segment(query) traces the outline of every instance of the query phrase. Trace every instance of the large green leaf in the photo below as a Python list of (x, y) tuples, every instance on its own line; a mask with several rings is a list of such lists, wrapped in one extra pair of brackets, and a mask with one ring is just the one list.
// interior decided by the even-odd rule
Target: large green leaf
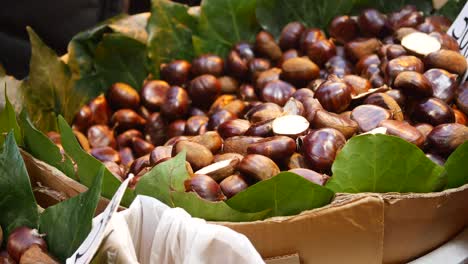
[(95, 172), (93, 184), (89, 190), (76, 196), (48, 208), (40, 216), (39, 228), (40, 232), (46, 234), (45, 238), (50, 252), (58, 259), (63, 262), (72, 255), (86, 238), (92, 227), (92, 222), (99, 199), (101, 190), (104, 167), (103, 165), (99, 170)]
[(437, 10), (437, 13), (445, 16), (449, 18), (453, 21), (454, 21), (461, 11), (466, 3), (466, 0), (450, 0), (439, 10)]
[(181, 207), (194, 217), (198, 217), (210, 221), (226, 221), (235, 222), (252, 221), (264, 219), (269, 214), (269, 210), (265, 210), (251, 213), (240, 212), (232, 208), (224, 202), (213, 202), (200, 198), (195, 192), (171, 192), (171, 196), (174, 207)]
[(190, 60), (193, 58), (192, 33), (192, 28), (195, 28), (197, 23), (196, 19), (188, 14), (188, 6), (177, 3), (167, 0), (152, 0), (152, 6), (151, 15), (147, 26), (149, 34), (148, 45), (148, 54), (152, 62), (153, 71), (157, 76), (159, 69), (159, 65), (176, 59), (181, 59)]
[[(75, 162), (78, 168), (78, 175), (80, 182), (89, 188), (89, 187), (93, 186), (96, 170), (97, 172), (102, 165), (102, 163), (84, 151), (79, 144), (73, 133), (71, 128), (63, 118), (59, 116), (58, 123), (61, 135), (63, 148), (66, 152)], [(111, 199), (121, 183), (109, 170), (105, 169), (104, 172), (102, 188), (101, 192), (104, 197)], [(123, 206), (129, 206), (135, 197), (133, 190), (127, 189), (122, 201)]]
[(29, 79), (25, 82), (23, 96), (24, 94), (24, 106), (28, 113), (34, 125), (42, 131), (56, 130), (56, 116), (63, 115), (66, 120), (71, 122), (76, 110), (84, 103), (86, 98), (80, 93), (73, 89), (73, 82), (71, 78), (71, 73), (67, 65), (57, 57), (54, 51), (45, 45), (32, 29), (28, 28), (29, 35), (32, 48)]
[(430, 13), (433, 9), (432, 1), (430, 0), (394, 0), (390, 1), (382, 0), (378, 0), (376, 1), (372, 1), (369, 5), (381, 11), (382, 12), (387, 13), (399, 10), (400, 9), (406, 5), (411, 5), (415, 6), (419, 10), (425, 13), (426, 14), (430, 14)]
[(258, 183), (241, 192), (229, 199), (226, 203), (233, 208), (245, 212), (255, 212), (270, 209), (268, 216), (278, 216), (293, 215), (309, 209), (318, 208), (330, 203), (334, 196), (333, 191), (311, 182), (300, 176), (290, 172), (281, 172), (281, 173), (267, 180)]
[(78, 179), (72, 162), (69, 157), (60, 153), (60, 149), (45, 135), (40, 131), (35, 128), (27, 116), (26, 112), (23, 111), (20, 116), (20, 120), (21, 126), (24, 132), (24, 146), (26, 150), (36, 158), (60, 170), (66, 175), (71, 178), (76, 180)]
[(402, 193), (413, 192), (422, 193), (436, 191), (440, 186), (440, 176), (443, 172), (443, 168), (430, 161), (419, 148), (397, 137), (377, 134), (378, 135), (364, 135), (351, 138), (337, 156), (332, 167), (333, 176), (325, 186), (336, 192), (358, 193), (359, 192), (375, 192), (379, 193), (390, 192), (398, 192)]
[(198, 34), (194, 39), (194, 47), (197, 55), (205, 53), (214, 53), (225, 57), (232, 45), (240, 41), (253, 41), (257, 32), (259, 31), (259, 26), (257, 22), (255, 14), (256, 0), (203, 0), (201, 4), (201, 10), (198, 27)]
[(146, 44), (148, 40), (148, 34), (146, 30), (148, 19), (151, 13), (143, 13), (121, 18), (111, 22), (108, 26), (115, 32), (117, 32), (134, 39), (139, 41), (144, 44)]
[(13, 130), (16, 141), (18, 145), (23, 145), (22, 131), (19, 126), (16, 118), (16, 114), (12, 104), (10, 102), (6, 92), (6, 87), (5, 90), (5, 105), (4, 109), (0, 110), (0, 146), (4, 143), (5, 138), (8, 133)]
[(174, 206), (170, 196), (170, 191), (185, 192), (184, 182), (189, 176), (185, 166), (185, 152), (182, 152), (173, 158), (154, 167), (140, 179), (135, 189), (135, 193), (154, 197), (170, 206)]
[(467, 168), (468, 160), (468, 140), (458, 147), (450, 156), (447, 160), (445, 164), (445, 169), (447, 173), (447, 188), (455, 188), (463, 185), (468, 183), (468, 172)]
[(27, 171), (25, 165), (14, 138), (13, 133), (8, 133), (3, 147), (3, 151), (0, 155), (0, 210), (1, 214), (0, 221), (0, 225), (4, 231), (4, 237), (8, 237), (11, 231), (17, 227), (22, 226), (28, 226), (32, 228), (37, 228), (38, 224), (38, 215), (36, 202), (32, 190)]
[[(9, 76), (4, 72), (0, 70), (0, 109), (4, 108), (6, 103), (5, 96), (7, 95), (15, 110), (15, 112), (19, 113), (21, 111), (23, 98), (22, 95), (22, 89), (23, 81), (15, 79), (13, 76)], [(6, 94), (4, 89), (6, 86)]]

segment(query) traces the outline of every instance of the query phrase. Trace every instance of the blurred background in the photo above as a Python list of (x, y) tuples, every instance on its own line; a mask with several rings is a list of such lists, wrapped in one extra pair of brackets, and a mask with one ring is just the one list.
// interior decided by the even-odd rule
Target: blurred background
[[(133, 14), (150, 11), (151, 0), (44, 0), (40, 1), (34, 0), (16, 0), (14, 1), (2, 1), (2, 5), (0, 9), (0, 63), (5, 69), (8, 74), (14, 76), (18, 79), (23, 79), (28, 73), (29, 68), (30, 48), (28, 36), (26, 30), (26, 26), (31, 26), (47, 45), (56, 51), (58, 55), (62, 55), (66, 53), (68, 43), (75, 34), (93, 26), (106, 19), (122, 13)], [(177, 0), (176, 2), (187, 4), (192, 6), (200, 4), (200, 0)]]

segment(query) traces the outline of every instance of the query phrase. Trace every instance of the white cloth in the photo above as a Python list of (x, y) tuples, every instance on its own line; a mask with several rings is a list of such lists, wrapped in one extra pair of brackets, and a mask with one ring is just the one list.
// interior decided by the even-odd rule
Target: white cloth
[(206, 223), (204, 219), (193, 218), (184, 210), (180, 208), (170, 208), (156, 199), (145, 196), (138, 196), (127, 210), (118, 213), (114, 216), (106, 231), (107, 239), (102, 243), (94, 262), (98, 262), (96, 258), (107, 263), (137, 263), (148, 264), (171, 263), (221, 263), (225, 264), (236, 263), (264, 263), (261, 257), (247, 238), (243, 235), (223, 226)]

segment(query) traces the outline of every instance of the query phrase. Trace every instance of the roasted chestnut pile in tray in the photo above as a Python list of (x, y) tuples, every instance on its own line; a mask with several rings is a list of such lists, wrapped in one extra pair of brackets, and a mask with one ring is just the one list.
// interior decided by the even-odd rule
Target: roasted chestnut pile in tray
[[(5, 264), (13, 264), (17, 263), (24, 264), (43, 263), (52, 264), (59, 263), (51, 257), (47, 252), (47, 245), (42, 235), (38, 233), (38, 230), (29, 228), (24, 226), (22, 226), (13, 230), (6, 241), (6, 250), (0, 249), (0, 263)], [(0, 226), (0, 247), (3, 242), (3, 231)]]
[[(229, 198), (254, 183), (272, 177), (283, 170), (290, 170), (322, 186), (329, 179), (334, 158), (350, 137), (378, 129), (390, 135), (397, 136), (419, 147), (436, 163), (443, 164), (445, 159), (455, 148), (468, 139), (467, 117), (468, 111), (468, 82), (459, 86), (458, 81), (466, 70), (467, 64), (454, 39), (445, 33), (451, 22), (440, 16), (426, 17), (412, 6), (407, 6), (397, 12), (385, 15), (374, 9), (363, 10), (358, 17), (340, 16), (333, 19), (328, 28), (329, 37), (319, 28), (308, 28), (298, 22), (291, 22), (285, 26), (278, 40), (266, 31), (259, 32), (254, 43), (240, 42), (233, 47), (225, 59), (209, 53), (196, 58), (192, 61), (178, 60), (161, 65), (160, 80), (148, 78), (139, 91), (123, 83), (115, 83), (106, 94), (93, 99), (78, 112), (73, 122), (73, 128), (83, 148), (106, 165), (118, 179), (125, 179), (129, 173), (136, 175), (132, 185), (153, 166), (185, 150), (188, 170), (192, 176), (185, 184), (187, 191), (195, 191), (203, 198), (215, 201)], [(60, 146), (60, 136), (54, 131), (48, 136)]]

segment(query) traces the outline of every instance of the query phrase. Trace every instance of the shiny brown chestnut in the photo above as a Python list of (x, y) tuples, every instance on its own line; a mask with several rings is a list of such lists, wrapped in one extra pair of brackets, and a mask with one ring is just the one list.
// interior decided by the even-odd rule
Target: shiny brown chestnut
[[(290, 97), (283, 107), (283, 111), (285, 115), (303, 115), (304, 113), (304, 108), (303, 104), (292, 96), (293, 97)], [(302, 89), (306, 89), (308, 88), (304, 88)]]
[(181, 136), (185, 134), (186, 124), (186, 120), (182, 119), (177, 119), (179, 120), (175, 120), (168, 125), (167, 127), (166, 134), (167, 132), (167, 137), (170, 138), (177, 136)]
[(465, 57), (460, 53), (456, 51), (450, 50), (443, 49), (436, 51), (429, 54), (424, 58), (424, 63), (427, 68), (440, 68), (459, 75), (463, 75), (467, 69), (467, 61)]
[(407, 97), (399, 90), (395, 89), (391, 89), (391, 90), (385, 92), (385, 94), (389, 95), (390, 96), (397, 102), (400, 107), (404, 107), (405, 106)]
[(388, 30), (386, 26), (387, 24), (387, 20), (386, 16), (375, 9), (366, 9), (361, 12), (358, 18), (358, 24), (361, 31), (364, 35), (369, 36), (381, 37), (385, 35)]
[(173, 86), (166, 92), (166, 96), (164, 102), (161, 107), (161, 112), (166, 118), (171, 119), (183, 118), (187, 114), (188, 110), (189, 102), (189, 97), (186, 91), (182, 88), (178, 86)]
[(212, 103), (208, 112), (210, 114), (212, 114), (220, 110), (224, 110), (227, 105), (237, 99), (235, 95), (228, 94), (224, 94), (220, 96)]
[(119, 155), (121, 159), (121, 164), (128, 168), (132, 164), (135, 159), (131, 148), (129, 147), (126, 147), (119, 149)]
[(225, 179), (221, 181), (220, 185), (222, 192), (227, 196), (225, 197), (230, 198), (240, 192), (248, 188), (248, 183), (241, 175), (235, 174), (225, 178)]
[(130, 109), (121, 109), (113, 113), (111, 120), (111, 123), (116, 131), (123, 131), (134, 128), (139, 129), (143, 128), (146, 124), (146, 120), (134, 111)]
[(289, 172), (291, 172), (303, 177), (304, 178), (314, 183), (319, 185), (324, 186), (330, 177), (329, 176), (325, 174), (321, 174), (312, 170), (304, 168), (296, 168), (294, 169), (290, 169)]
[(170, 158), (172, 155), (172, 146), (156, 146), (151, 152), (149, 157), (149, 161), (151, 166), (154, 166), (158, 164), (164, 159)]
[(274, 61), (275, 61), (279, 60), (282, 54), (282, 52), (280, 48), (271, 34), (265, 31), (261, 31), (256, 35), (255, 49), (259, 54), (264, 56)]
[(244, 133), (248, 130), (250, 126), (250, 122), (248, 120), (242, 119), (233, 119), (225, 122), (218, 126), (217, 130), (220, 135), (224, 138), (225, 138), (244, 135)]
[(230, 76), (222, 76), (218, 78), (219, 84), (220, 82), (221, 92), (223, 94), (233, 94), (237, 93), (239, 89), (239, 85), (238, 81), (234, 78)]
[(348, 74), (348, 75), (343, 76), (343, 78), (342, 78), (345, 83), (349, 85), (349, 86), (352, 90), (352, 94), (355, 95), (361, 94), (367, 92), (370, 88), (371, 90), (371, 85), (370, 81), (364, 78), (357, 75)]
[(264, 137), (266, 137), (273, 136), (273, 132), (272, 125), (274, 119), (264, 120), (266, 121), (257, 122), (255, 123), (250, 125), (250, 127), (246, 130), (244, 134), (247, 136)]
[(93, 124), (97, 124), (108, 125), (109, 122), (112, 114), (110, 107), (104, 95), (99, 95), (99, 96), (91, 100), (88, 105), (90, 109), (92, 114)]
[(127, 84), (119, 82), (112, 84), (107, 93), (107, 99), (111, 108), (115, 110), (125, 108), (133, 109), (135, 110), (139, 107), (140, 103), (140, 97), (138, 93), (134, 88)]
[(219, 133), (215, 131), (209, 131), (205, 133), (191, 138), (190, 137), (190, 141), (201, 144), (202, 145), (206, 147), (214, 154), (216, 153), (222, 148), (223, 144), (223, 140)]
[(215, 130), (223, 123), (227, 121), (232, 120), (237, 118), (237, 115), (227, 110), (223, 109), (217, 111), (210, 116), (208, 124), (208, 128), (211, 130)]
[(337, 130), (330, 128), (324, 128), (322, 129), (314, 130), (303, 138), (302, 152), (311, 169), (316, 171), (325, 173), (330, 172), (331, 167), (339, 150), (344, 146), (346, 140), (342, 133)]
[(446, 31), (443, 31), (439, 32), (431, 32), (429, 35), (437, 39), (441, 44), (441, 48), (455, 51), (459, 52), (459, 45), (457, 41), (451, 36), (446, 33), (443, 33)]
[(124, 171), (121, 166), (116, 163), (112, 161), (104, 161), (103, 163), (108, 170), (120, 181), (123, 181), (124, 177), (125, 179)]
[(298, 58), (293, 58), (285, 61), (282, 65), (282, 71), (280, 77), (288, 82), (297, 86), (304, 86), (312, 80), (319, 77), (320, 71), (319, 67), (316, 64), (306, 57), (296, 57)]
[(414, 71), (419, 73), (423, 73), (424, 69), (424, 63), (418, 58), (414, 56), (401, 56), (396, 58), (389, 61), (386, 67), (385, 72), (386, 77), (387, 81), (387, 84), (393, 84), (393, 81), (399, 73), (406, 71)]
[(295, 49), (299, 48), (300, 40), (302, 34), (305, 29), (305, 26), (300, 22), (294, 21), (296, 22), (291, 22), (284, 26), (280, 35), (279, 40), (279, 44), (280, 48), (284, 51), (290, 49)]
[(399, 121), (403, 121), (404, 119), (403, 111), (397, 101), (391, 96), (386, 93), (375, 93), (370, 95), (365, 99), (363, 103), (366, 104), (370, 104), (379, 106), (386, 109), (390, 111), (392, 118)]
[(109, 161), (117, 163), (120, 163), (121, 159), (119, 153), (114, 149), (110, 147), (106, 146), (104, 147), (99, 147), (93, 148), (90, 150), (90, 154), (94, 157), (102, 162)]
[(127, 147), (131, 145), (132, 139), (136, 137), (141, 138), (143, 138), (143, 134), (138, 130), (134, 129), (130, 129), (126, 131), (117, 136), (116, 140), (117, 142), (117, 146), (119, 149)]
[(132, 139), (132, 147), (134, 154), (135, 152), (136, 157), (140, 157), (148, 154), (154, 149), (154, 145), (140, 138), (136, 137)]
[(338, 76), (338, 77), (342, 77), (353, 72), (352, 64), (343, 57), (339, 56), (333, 56), (335, 57), (331, 57), (325, 64), (325, 67), (328, 74), (333, 75), (331, 74)]
[(149, 155), (144, 155), (146, 156), (143, 156), (134, 160), (130, 166), (129, 171), (129, 173), (131, 173), (135, 175), (137, 175), (145, 168), (150, 166), (149, 159)]
[(430, 69), (424, 73), (424, 75), (430, 83), (433, 92), (433, 96), (442, 100), (448, 103), (452, 101), (454, 97), (457, 86), (457, 75), (449, 73), (449, 72), (442, 69)]
[(355, 67), (355, 70), (357, 74), (361, 74), (362, 71), (370, 66), (374, 64), (379, 65), (381, 64), (381, 60), (377, 54), (368, 54), (370, 55), (363, 56), (357, 63)]
[(464, 83), (460, 85), (456, 96), (456, 104), (458, 108), (466, 114), (468, 115), (468, 82), (464, 82)]
[(303, 99), (302, 104), (304, 108), (304, 112), (303, 115), (307, 120), (310, 124), (314, 118), (317, 111), (323, 108), (321, 104), (317, 99), (309, 97)]
[(382, 45), (382, 44), (378, 39), (374, 38), (369, 38), (367, 39), (357, 39), (346, 43), (345, 48), (346, 56), (352, 61), (357, 61), (362, 58), (366, 56), (377, 52), (377, 51)]
[(248, 62), (249, 75), (251, 80), (255, 81), (258, 77), (260, 73), (267, 70), (271, 68), (271, 65), (269, 60), (268, 59), (260, 58), (256, 58), (251, 60)]
[(460, 124), (454, 123), (448, 124), (442, 124), (437, 126), (431, 131), (427, 137), (428, 144), (431, 151), (438, 153), (444, 156), (450, 155), (457, 147), (463, 143), (468, 140), (468, 127)]
[(186, 151), (186, 161), (189, 162), (193, 169), (197, 170), (207, 166), (212, 163), (213, 159), (213, 155), (211, 151), (205, 146), (195, 142), (187, 141), (177, 141), (173, 147), (173, 157), (184, 150)]
[(266, 84), (263, 88), (261, 92), (261, 96), (264, 101), (274, 103), (282, 107), (296, 90), (292, 85), (286, 82), (279, 80), (274, 80), (276, 81), (271, 81)]
[(202, 134), (206, 132), (208, 129), (208, 124), (209, 118), (205, 116), (191, 116), (185, 123), (185, 130), (184, 134), (189, 136)]
[(302, 154), (295, 152), (289, 158), (286, 163), (289, 170), (299, 168), (307, 168), (308, 166), (306, 163), (304, 156)]
[(154, 112), (148, 118), (144, 129), (145, 133), (145, 139), (155, 145), (160, 145), (164, 143), (166, 141), (167, 137), (166, 133), (167, 127), (167, 123), (159, 112)]
[(274, 67), (270, 69), (259, 74), (259, 75), (256, 81), (255, 82), (255, 87), (257, 94), (260, 94), (260, 92), (267, 83), (271, 81), (278, 80), (280, 79), (280, 75), (282, 71), (281, 69)]
[(250, 154), (245, 156), (239, 164), (238, 163), (237, 170), (243, 174), (250, 177), (255, 180), (260, 181), (265, 180), (271, 178), (276, 175), (280, 172), (280, 170), (274, 161), (267, 157), (262, 155), (256, 154)]
[(247, 61), (251, 60), (251, 59), (255, 58), (253, 47), (250, 43), (244, 42), (240, 42), (235, 45), (234, 44), (233, 50), (234, 50), (238, 53), (241, 58)]
[(359, 30), (358, 23), (354, 19), (349, 16), (343, 15), (345, 16), (338, 16), (333, 19), (328, 27), (328, 31), (331, 37), (335, 38), (339, 42), (344, 44), (356, 38), (359, 34)]
[(116, 145), (114, 134), (112, 130), (110, 130), (108, 126), (102, 125), (95, 125), (91, 127), (90, 127), (87, 132), (87, 136), (89, 143), (92, 148), (109, 146), (111, 147), (115, 147), (115, 143)]
[(211, 201), (221, 201), (226, 199), (226, 197), (223, 193), (219, 184), (210, 177), (206, 175), (200, 174), (196, 174), (184, 182), (185, 188), (187, 192), (191, 192), (191, 191), (195, 192), (202, 198)]
[(223, 152), (226, 153), (237, 153), (243, 155), (247, 155), (247, 148), (252, 144), (264, 139), (262, 137), (250, 136), (233, 136), (235, 137), (226, 138), (223, 143)]
[(244, 156), (238, 153), (221, 153), (214, 156), (214, 161), (215, 163), (218, 162), (225, 160), (231, 160), (235, 159), (239, 160), (239, 163), (244, 157)]
[(321, 39), (317, 41), (305, 46), (304, 54), (308, 56), (311, 60), (311, 61), (320, 66), (323, 66), (328, 60), (336, 55), (336, 47), (332, 40), (326, 39)]
[(248, 84), (242, 84), (239, 89), (239, 97), (244, 101), (254, 101), (258, 100), (258, 98), (256, 94), (255, 89), (252, 85)]
[(314, 98), (314, 93), (311, 89), (307, 88), (300, 88), (302, 89), (297, 89), (296, 91), (291, 97), (302, 103), (305, 98)]
[(431, 132), (434, 127), (432, 125), (425, 123), (420, 123), (413, 126), (417, 129), (418, 129), (425, 138), (427, 138), (427, 135)]
[(248, 62), (240, 56), (240, 54), (234, 50), (231, 50), (228, 55), (226, 59), (226, 71), (229, 75), (234, 77), (240, 80), (243, 80), (247, 78), (248, 74)]
[(434, 126), (446, 123), (451, 123), (455, 122), (455, 116), (451, 107), (447, 105), (444, 101), (436, 98), (427, 98), (416, 101), (412, 107), (410, 115), (412, 120), (416, 122), (428, 123)]
[(276, 65), (276, 67), (282, 67), (283, 63), (288, 60), (294, 58), (300, 57), (300, 54), (298, 50), (294, 49), (291, 49), (284, 51), (281, 57), (278, 61)]
[(273, 160), (278, 161), (286, 160), (290, 156), (294, 153), (296, 149), (296, 145), (295, 141), (291, 138), (286, 136), (272, 136), (274, 137), (269, 137), (261, 140), (255, 143), (250, 144), (247, 148), (247, 154), (259, 154), (268, 157)]
[(255, 123), (263, 121), (272, 119), (282, 115), (283, 111), (282, 107), (277, 104), (269, 102), (252, 107), (247, 113), (246, 112), (245, 118), (249, 120), (251, 123)]
[(413, 71), (403, 71), (396, 76), (393, 87), (400, 90), (405, 94), (409, 96), (418, 97), (420, 98), (425, 97), (429, 97), (433, 95), (433, 92), (431, 83), (423, 74)]
[(81, 107), (79, 111), (75, 114), (72, 124), (72, 128), (78, 130), (82, 132), (86, 132), (89, 127), (93, 125), (93, 117), (92, 112), (89, 106), (85, 105), (86, 106)]
[(301, 36), (299, 46), (300, 44), (300, 49), (303, 54), (307, 49), (307, 47), (313, 43), (317, 42), (318, 40), (325, 39), (326, 37), (325, 33), (320, 29), (316, 28), (309, 28), (305, 30), (304, 30)]
[(140, 92), (141, 99), (142, 103), (148, 110), (153, 111), (158, 111), (164, 102), (166, 94), (170, 87), (168, 83), (164, 81), (158, 80), (150, 80), (145, 83), (142, 88)]
[(224, 70), (224, 60), (220, 57), (216, 55), (210, 54), (204, 54), (194, 59), (192, 62), (191, 72), (193, 76), (199, 76), (205, 74), (207, 74), (215, 76), (220, 76), (223, 74)]
[(331, 112), (340, 113), (347, 109), (351, 102), (351, 93), (352, 91), (349, 85), (342, 81), (328, 80), (323, 82), (316, 91), (314, 96), (326, 110)]
[(214, 101), (221, 91), (221, 85), (215, 76), (207, 74), (205, 74), (197, 77), (190, 82), (188, 89), (188, 94), (192, 100), (192, 104), (201, 107), (209, 105)]
[(341, 132), (345, 138), (351, 138), (354, 134), (358, 132), (359, 127), (357, 123), (353, 120), (348, 117), (329, 112), (325, 110), (318, 110), (316, 113), (314, 118), (311, 123), (311, 127), (316, 128), (333, 128)]
[(352, 110), (351, 114), (351, 118), (358, 123), (360, 131), (367, 132), (373, 129), (378, 127), (379, 123), (383, 121), (391, 118), (390, 112), (382, 107), (375, 105), (368, 104), (364, 104), (356, 107)]
[(178, 86), (183, 85), (189, 80), (191, 69), (191, 65), (188, 61), (182, 60), (176, 60), (164, 65), (161, 66), (161, 78), (165, 81), (171, 85)]
[(419, 147), (422, 147), (425, 141), (425, 136), (416, 128), (412, 126), (408, 123), (403, 121), (391, 120), (383, 120), (379, 125), (379, 127), (383, 127), (387, 129), (386, 133), (389, 135), (397, 136)]

